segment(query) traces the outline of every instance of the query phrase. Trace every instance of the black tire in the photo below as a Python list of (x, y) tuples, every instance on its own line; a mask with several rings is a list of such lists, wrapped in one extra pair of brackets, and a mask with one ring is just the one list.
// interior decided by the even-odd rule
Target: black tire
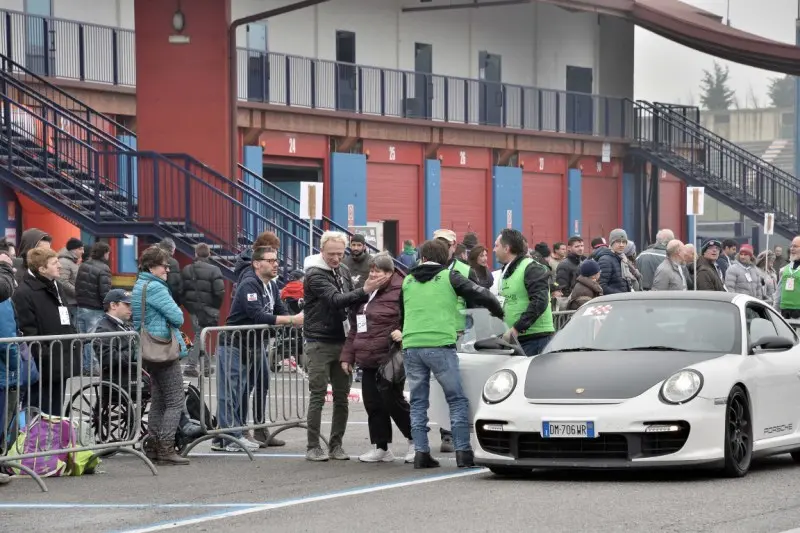
[(796, 462), (800, 463), (800, 450), (798, 450), (790, 452), (792, 459)]
[(737, 385), (730, 392), (726, 406), (725, 421), (725, 453), (723, 473), (726, 477), (737, 478), (744, 477), (748, 473), (752, 460), (753, 437), (752, 418), (748, 398), (742, 387)]
[(519, 477), (523, 477), (530, 474), (533, 469), (499, 466), (493, 466), (488, 469), (496, 476), (510, 478)]

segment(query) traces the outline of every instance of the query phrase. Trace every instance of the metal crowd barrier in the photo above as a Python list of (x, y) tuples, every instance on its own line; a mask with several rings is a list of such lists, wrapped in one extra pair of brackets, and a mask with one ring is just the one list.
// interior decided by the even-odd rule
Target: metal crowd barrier
[(184, 448), (182, 453), (185, 457), (196, 446), (202, 442), (213, 439), (220, 444), (237, 446), (253, 460), (253, 455), (246, 445), (247, 433), (266, 428), (273, 437), (291, 428), (307, 428), (306, 417), (309, 396), (301, 330), (295, 327), (258, 325), (260, 326), (228, 326), (203, 328), (200, 338), (200, 376), (204, 376), (207, 365), (213, 365), (215, 372), (211, 379), (199, 379), (198, 387), (202, 400), (200, 418), (203, 434)]
[[(0, 338), (0, 467), (17, 474), (26, 474), (34, 479), (43, 491), (48, 491), (42, 477), (78, 475), (92, 471), (98, 457), (107, 457), (118, 452), (134, 455), (142, 460), (155, 476), (157, 472), (151, 461), (140, 451), (134, 448), (146, 432), (143, 416), (149, 402), (149, 387), (143, 387), (143, 372), (141, 363), (135, 356), (139, 334), (132, 332)], [(84, 359), (92, 356), (100, 363), (101, 375), (83, 376)]]
[(569, 321), (572, 317), (576, 311), (553, 311), (553, 318), (555, 330), (558, 331), (564, 327)]

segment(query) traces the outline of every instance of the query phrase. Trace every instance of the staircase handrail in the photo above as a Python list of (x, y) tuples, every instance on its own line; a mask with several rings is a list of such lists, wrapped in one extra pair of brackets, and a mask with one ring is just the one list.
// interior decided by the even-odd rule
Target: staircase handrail
[(753, 164), (757, 165), (770, 171), (777, 175), (776, 177), (789, 183), (796, 182), (796, 178), (784, 170), (770, 163), (710, 130), (698, 123), (676, 112), (663, 104), (653, 103), (641, 100), (635, 102), (656, 111), (667, 114), (674, 120), (678, 120), (687, 127), (691, 128), (708, 137), (718, 144), (727, 148), (732, 152), (741, 156)]

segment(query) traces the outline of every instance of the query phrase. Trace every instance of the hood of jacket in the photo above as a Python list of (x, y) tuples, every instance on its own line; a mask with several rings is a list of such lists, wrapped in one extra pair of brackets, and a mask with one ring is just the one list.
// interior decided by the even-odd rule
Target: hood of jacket
[(438, 274), (444, 270), (447, 270), (447, 267), (437, 263), (427, 262), (416, 266), (409, 271), (408, 275), (412, 275), (418, 282), (425, 283), (433, 279)]
[(18, 257), (22, 257), (22, 263), (27, 269), (27, 253), (36, 247), (41, 240), (50, 236), (45, 232), (36, 228), (32, 228), (23, 232), (20, 239), (20, 245), (17, 252)]
[(252, 249), (247, 249), (238, 256), (237, 261), (235, 265), (234, 271), (237, 281), (240, 281), (240, 279), (245, 270), (252, 264)]
[(604, 247), (596, 249), (594, 253), (594, 257), (597, 261), (602, 257), (610, 255), (617, 259), (617, 260), (621, 261), (620, 256), (614, 252), (608, 247)]
[(77, 264), (79, 259), (77, 255), (74, 251), (70, 251), (65, 248), (62, 248), (58, 255), (58, 259), (64, 258), (68, 259)]
[(320, 254), (315, 254), (309, 256), (305, 258), (304, 263), (303, 269), (307, 271), (310, 268), (318, 268), (329, 271), (333, 270), (324, 260)]
[(287, 283), (280, 293), (280, 297), (283, 299), (292, 298), (298, 300), (304, 297), (304, 280), (294, 280)]
[(576, 283), (579, 283), (584, 286), (588, 288), (597, 294), (603, 295), (603, 292), (602, 288), (598, 282), (590, 278), (583, 276), (579, 276), (576, 281)]
[(238, 277), (238, 284), (242, 284), (246, 281), (250, 280), (254, 280), (258, 282), (262, 281), (258, 277), (254, 269), (252, 268), (247, 268), (240, 273)]

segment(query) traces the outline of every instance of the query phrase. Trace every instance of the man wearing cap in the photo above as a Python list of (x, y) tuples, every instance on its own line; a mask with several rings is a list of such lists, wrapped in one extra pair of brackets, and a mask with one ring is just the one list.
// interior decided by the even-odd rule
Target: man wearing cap
[[(132, 337), (128, 338), (112, 338), (95, 341), (95, 353), (99, 360), (103, 378), (118, 384), (126, 390), (129, 380), (136, 379), (135, 371), (131, 369), (132, 359), (135, 352), (135, 344)], [(104, 314), (96, 326), (95, 333), (118, 333), (132, 330), (131, 319), (131, 293), (122, 289), (112, 289), (105, 296), (103, 302)]]
[(718, 263), (719, 255), (722, 248), (722, 243), (716, 239), (711, 239), (702, 244), (701, 251), (702, 256), (697, 259), (696, 282), (696, 290), (722, 291), (726, 290)]
[(67, 242), (65, 247), (60, 251), (58, 256), (61, 267), (60, 281), (63, 288), (65, 302), (68, 309), (73, 325), (75, 325), (75, 317), (77, 306), (75, 287), (80, 261), (84, 252), (84, 246), (80, 239), (74, 238), (70, 238)]
[(754, 254), (753, 247), (748, 244), (742, 244), (737, 259), (729, 266), (725, 275), (725, 286), (728, 292), (733, 292), (748, 295), (760, 299), (765, 299), (765, 281), (761, 272), (754, 264)]
[(602, 237), (599, 237), (592, 239), (591, 243), (592, 251), (589, 257), (597, 261), (597, 254), (604, 249), (608, 249), (609, 243)]
[(775, 306), (780, 310), (783, 317), (787, 319), (795, 319), (800, 318), (800, 236), (796, 236), (791, 242), (789, 249), (789, 262), (780, 271)]
[(365, 282), (370, 273), (370, 269), (369, 265), (371, 256), (367, 249), (365, 235), (355, 234), (350, 239), (350, 255), (345, 257), (343, 261), (344, 265), (349, 269), (352, 283), (355, 289), (363, 288)]

